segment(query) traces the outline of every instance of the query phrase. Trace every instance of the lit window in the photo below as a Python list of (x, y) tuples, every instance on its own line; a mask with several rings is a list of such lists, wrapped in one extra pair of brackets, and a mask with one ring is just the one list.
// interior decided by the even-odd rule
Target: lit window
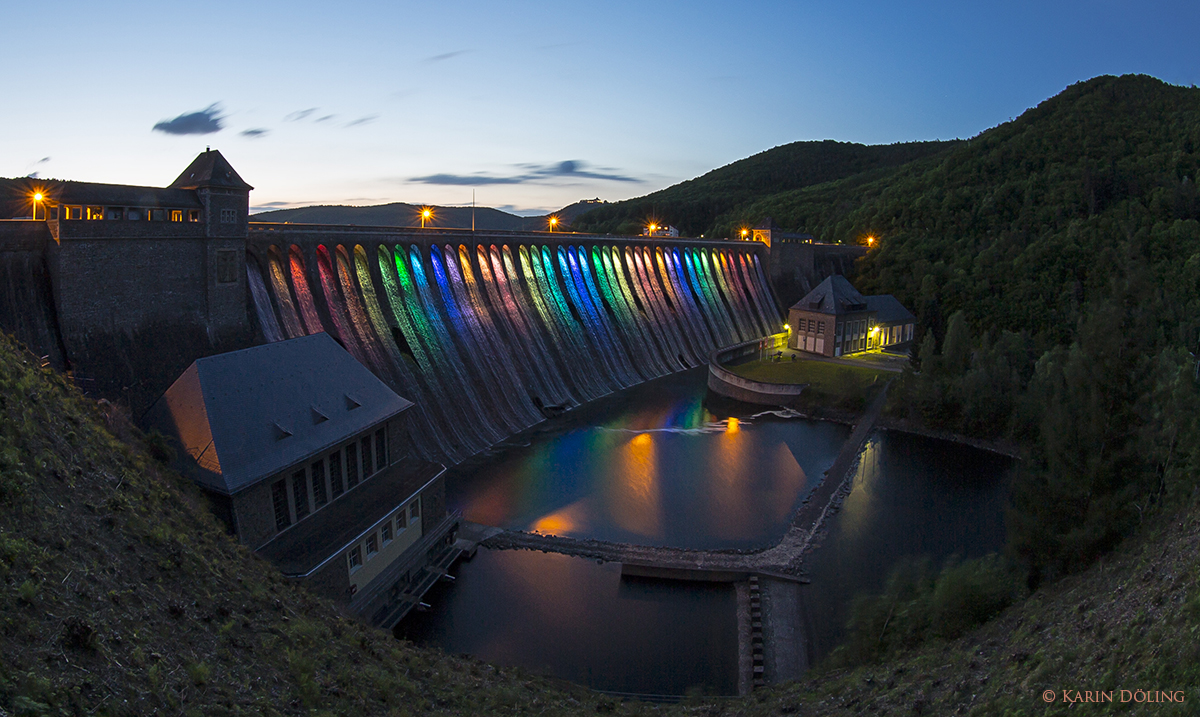
[(102, 207), (89, 206), (86, 210), (86, 216), (88, 220), (102, 220), (104, 217), (104, 208)]
[(376, 533), (373, 533), (366, 538), (367, 558), (369, 559), (375, 555), (378, 551), (378, 537)]
[(349, 566), (351, 573), (363, 565), (361, 546), (357, 545), (350, 550), (348, 557), (349, 559)]
[(170, 222), (183, 222), (183, 210), (170, 210)]
[(82, 217), (83, 208), (80, 206), (69, 206), (65, 208), (64, 219), (71, 220), (80, 220)]
[(381, 526), (381, 535), (382, 541), (385, 546), (392, 541), (392, 525), (390, 519)]
[(200, 211), (194, 209), (188, 211), (188, 222), (200, 222)]

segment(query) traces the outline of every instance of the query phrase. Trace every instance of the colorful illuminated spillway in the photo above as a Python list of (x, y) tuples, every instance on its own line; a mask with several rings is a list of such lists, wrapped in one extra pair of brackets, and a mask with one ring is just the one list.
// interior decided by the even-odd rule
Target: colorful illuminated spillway
[(629, 245), (553, 246), (515, 244), (465, 245), (319, 245), (307, 252), (298, 246), (270, 247), (265, 256), (247, 262), (248, 279), (258, 320), (269, 342), (325, 331), (335, 337), (356, 358), (397, 391), (417, 403), (418, 419), (411, 422), (415, 446), (427, 457), (454, 463), (542, 420), (547, 415), (659, 376), (703, 364), (713, 349), (768, 335), (782, 322), (758, 257), (753, 251), (696, 246)]

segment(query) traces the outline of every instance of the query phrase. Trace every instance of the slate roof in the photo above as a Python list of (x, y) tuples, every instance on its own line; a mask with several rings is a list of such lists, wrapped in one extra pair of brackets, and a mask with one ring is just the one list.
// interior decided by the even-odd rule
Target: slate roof
[(241, 178), (219, 151), (208, 149), (197, 157), (169, 187), (180, 189), (195, 189), (203, 187), (216, 187), (249, 191), (254, 188)]
[(915, 323), (916, 317), (891, 295), (876, 295), (866, 297), (868, 308), (876, 313), (876, 323), (880, 325), (887, 324), (891, 325), (898, 324)]
[(59, 204), (80, 205), (123, 206), (135, 207), (196, 209), (203, 208), (195, 192), (191, 190), (70, 181), (46, 182), (42, 190), (52, 202)]
[(414, 404), (396, 394), (327, 335), (322, 333), (195, 360), (146, 414), (144, 422), (176, 440), (181, 450), (177, 460), (180, 469), (211, 490), (231, 495), (400, 413)]
[(867, 301), (850, 283), (846, 278), (840, 275), (831, 275), (790, 308), (833, 315), (851, 312), (868, 310)]

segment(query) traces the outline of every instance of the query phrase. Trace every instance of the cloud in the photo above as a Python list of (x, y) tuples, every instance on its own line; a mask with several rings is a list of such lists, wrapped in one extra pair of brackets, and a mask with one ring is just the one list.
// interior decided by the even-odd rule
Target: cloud
[(337, 116), (334, 114), (328, 114), (330, 115), (325, 115), (315, 120), (316, 123), (320, 123), (328, 121), (333, 119)]
[(291, 122), (300, 121), (305, 119), (317, 111), (318, 108), (315, 107), (290, 113), (284, 117), (284, 122)]
[(253, 139), (257, 139), (269, 134), (270, 130), (263, 128), (252, 128), (241, 131), (239, 135)]
[(27, 178), (36, 179), (40, 178), (40, 173), (35, 171), (30, 173), (26, 175)]
[(468, 50), (458, 50), (437, 55), (426, 58), (424, 61), (428, 63), (442, 62), (467, 53), (471, 51)]
[(154, 125), (153, 130), (174, 135), (211, 134), (222, 130), (224, 117), (220, 113), (221, 109), (218, 103), (214, 103), (205, 109), (180, 115), (172, 119), (160, 121)]
[(51, 157), (47, 156), (46, 156), (35, 162), (35, 165), (38, 165), (47, 163), (51, 161)]
[(368, 124), (378, 119), (379, 115), (371, 115), (358, 118), (349, 122), (344, 126), (348, 128), (361, 125)]
[(599, 168), (599, 172), (590, 170), (587, 163), (581, 160), (567, 160), (552, 164), (522, 164), (517, 166), (522, 172), (509, 175), (499, 175), (480, 173), (469, 175), (459, 175), (442, 173), (412, 178), (408, 182), (438, 185), (505, 185), (529, 183), (544, 183), (559, 179), (586, 179), (622, 182), (639, 183), (645, 180), (615, 173), (607, 168)]

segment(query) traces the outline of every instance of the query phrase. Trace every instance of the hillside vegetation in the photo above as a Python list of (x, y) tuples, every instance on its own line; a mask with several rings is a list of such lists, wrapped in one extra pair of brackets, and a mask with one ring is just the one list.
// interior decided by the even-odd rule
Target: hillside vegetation
[[(958, 145), (958, 141), (938, 142), (914, 142), (872, 146), (827, 140), (796, 142), (771, 149), (711, 171), (699, 177), (642, 197), (608, 204), (581, 215), (573, 224), (574, 230), (618, 234), (639, 234), (649, 221), (676, 226), (684, 236), (733, 236), (719, 220), (731, 211), (766, 196), (858, 175), (881, 176), (893, 168), (923, 157), (938, 154)], [(754, 218), (751, 224), (761, 219), (763, 215)]]

